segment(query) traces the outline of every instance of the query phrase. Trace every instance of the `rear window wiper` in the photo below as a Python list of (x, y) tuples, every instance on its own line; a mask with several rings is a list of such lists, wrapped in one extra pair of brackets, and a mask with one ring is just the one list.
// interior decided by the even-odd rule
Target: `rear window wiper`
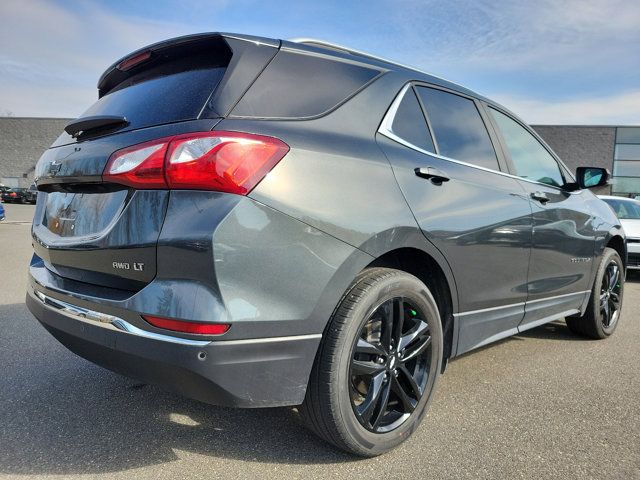
[(118, 116), (103, 115), (99, 116), (92, 116), (79, 118), (74, 120), (65, 126), (64, 130), (75, 139), (84, 133), (94, 130), (109, 128), (110, 130), (116, 127), (123, 128), (129, 124), (128, 120), (123, 116)]

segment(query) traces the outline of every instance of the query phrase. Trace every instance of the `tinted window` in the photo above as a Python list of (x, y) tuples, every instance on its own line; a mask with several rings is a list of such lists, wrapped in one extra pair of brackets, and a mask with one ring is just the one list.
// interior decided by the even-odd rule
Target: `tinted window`
[(381, 72), (376, 70), (346, 63), (308, 55), (294, 53), (281, 50), (233, 110), (232, 115), (237, 116), (271, 118), (296, 118), (317, 116), (330, 110), (349, 97)]
[(602, 199), (608, 204), (609, 204), (616, 214), (619, 219), (640, 219), (640, 202), (626, 201), (622, 200), (608, 199)]
[(82, 116), (109, 115), (125, 116), (129, 122), (131, 128), (138, 128), (172, 122), (197, 118), (206, 101), (221, 79), (225, 72), (225, 67), (215, 67), (195, 70), (189, 70), (149, 79), (133, 77), (94, 103)]
[(473, 101), (466, 98), (439, 90), (423, 87), (418, 87), (418, 91), (425, 106), (438, 147), (438, 154), (491, 169), (499, 170), (497, 158), (484, 123)]
[(434, 146), (431, 137), (429, 133), (427, 124), (417, 98), (411, 87), (405, 94), (396, 112), (391, 129), (394, 134), (412, 144), (424, 150), (431, 152), (435, 152)]
[(557, 162), (538, 140), (516, 121), (496, 110), (490, 109), (491, 113), (496, 121), (503, 135), (517, 175), (532, 180), (555, 186), (562, 186), (564, 181)]

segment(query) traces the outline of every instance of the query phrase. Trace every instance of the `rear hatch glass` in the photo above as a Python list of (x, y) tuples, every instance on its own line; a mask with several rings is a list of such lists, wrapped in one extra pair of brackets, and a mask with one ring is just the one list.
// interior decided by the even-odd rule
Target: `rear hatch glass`
[(80, 118), (102, 115), (124, 116), (129, 123), (128, 128), (132, 129), (197, 118), (208, 98), (225, 73), (225, 67), (210, 67), (171, 73), (155, 77), (149, 75), (155, 72), (144, 72), (122, 83), (112, 91), (101, 98), (82, 114)]
[(214, 36), (150, 48), (142, 54), (136, 52), (108, 69), (99, 81), (99, 99), (79, 116), (77, 120), (96, 117), (124, 117), (127, 122), (84, 132), (75, 138), (64, 132), (54, 146), (90, 139), (102, 135), (189, 120), (197, 119), (225, 75), (232, 53), (223, 38)]

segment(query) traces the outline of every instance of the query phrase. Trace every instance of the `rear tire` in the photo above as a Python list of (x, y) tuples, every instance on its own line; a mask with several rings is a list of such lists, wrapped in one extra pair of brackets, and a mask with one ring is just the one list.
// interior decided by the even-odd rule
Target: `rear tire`
[(596, 274), (589, 301), (585, 314), (581, 317), (566, 317), (566, 324), (571, 332), (595, 339), (603, 339), (612, 335), (619, 323), (624, 290), (624, 267), (621, 259), (616, 250), (606, 247)]
[(389, 451), (404, 441), (415, 431), (425, 414), (434, 392), (441, 368), (443, 345), (441, 322), (436, 302), (429, 290), (418, 278), (401, 271), (384, 268), (372, 268), (362, 272), (347, 291), (335, 311), (325, 331), (323, 341), (316, 357), (305, 399), (300, 411), (304, 423), (321, 438), (350, 453), (365, 457), (372, 457)]

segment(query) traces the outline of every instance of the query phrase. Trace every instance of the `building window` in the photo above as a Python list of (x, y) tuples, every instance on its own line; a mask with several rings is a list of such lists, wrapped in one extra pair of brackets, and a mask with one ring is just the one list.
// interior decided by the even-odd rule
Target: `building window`
[(612, 191), (615, 194), (620, 194), (626, 196), (640, 195), (640, 127), (618, 127), (616, 130), (616, 141), (614, 153), (614, 161)]

